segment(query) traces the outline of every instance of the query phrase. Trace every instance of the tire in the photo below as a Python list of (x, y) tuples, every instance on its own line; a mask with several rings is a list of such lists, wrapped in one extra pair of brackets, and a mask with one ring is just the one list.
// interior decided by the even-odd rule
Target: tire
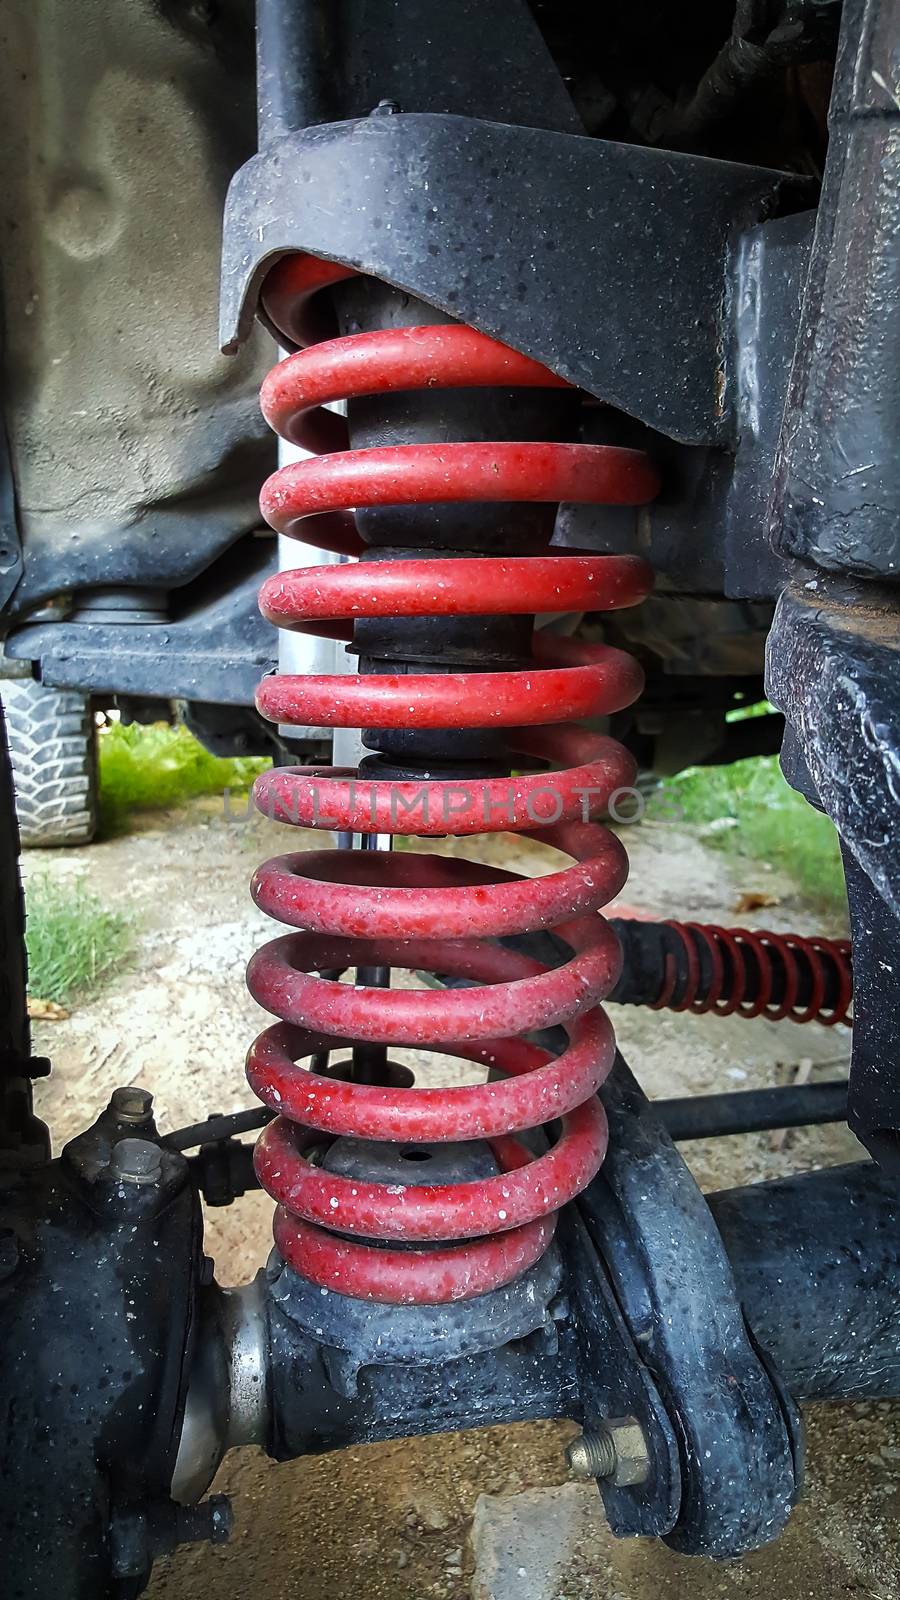
[(26, 995), (27, 962), (25, 943), (25, 912), (19, 868), (19, 844), (11, 769), (2, 708), (0, 704), (0, 1165), (23, 1158), (49, 1159), (49, 1139), (45, 1126), (32, 1115), (31, 1075), (36, 1064), (32, 1061)]
[(56, 689), (30, 680), (5, 680), (0, 693), (4, 707), (22, 847), (29, 848), (86, 844), (94, 837), (97, 825), (97, 767), (96, 730), (88, 698), (76, 692)]

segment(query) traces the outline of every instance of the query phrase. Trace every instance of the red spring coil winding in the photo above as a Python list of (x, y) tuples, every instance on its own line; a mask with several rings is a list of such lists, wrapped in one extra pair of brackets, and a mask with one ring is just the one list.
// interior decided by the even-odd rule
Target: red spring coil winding
[[(663, 989), (650, 1008), (729, 1016), (735, 1014), (747, 1018), (762, 1016), (771, 1021), (791, 1020), (799, 1025), (814, 1021), (826, 1026), (848, 1023), (853, 994), (850, 941), (794, 934), (671, 921), (666, 924), (680, 938), (685, 954), (686, 980), (678, 999), (674, 998), (679, 975), (674, 958), (667, 958)], [(746, 999), (744, 950), (752, 954), (756, 970), (754, 995)], [(830, 1007), (826, 1005), (826, 989), (831, 975), (837, 978), (837, 992)], [(710, 967), (710, 981), (703, 981), (699, 949), (705, 949)], [(777, 960), (782, 987), (780, 998), (773, 1001)], [(797, 1003), (804, 977), (809, 982), (806, 1003)]]
[[(573, 864), (536, 881), (465, 860), (421, 854), (330, 850), (281, 856), (258, 869), (252, 891), (259, 907), (297, 931), (265, 945), (250, 962), (247, 982), (256, 1001), (283, 1020), (263, 1033), (249, 1052), (248, 1078), (257, 1095), (279, 1115), (258, 1140), (255, 1160), (260, 1181), (278, 1203), (273, 1232), (283, 1259), (321, 1287), (392, 1303), (436, 1303), (478, 1295), (511, 1280), (539, 1258), (550, 1242), (558, 1210), (585, 1187), (602, 1164), (608, 1128), (596, 1091), (613, 1063), (613, 1030), (597, 1003), (614, 987), (621, 966), (617, 939), (597, 912), (623, 885), (628, 863), (619, 841), (595, 821), (614, 791), (635, 781), (633, 760), (615, 741), (559, 723), (625, 708), (642, 689), (641, 668), (620, 650), (534, 634), (534, 669), (425, 675), (271, 677), (258, 690), (258, 708), (271, 720), (299, 724), (392, 728), (503, 728), (508, 744), (552, 769), (470, 784), (368, 781), (336, 768), (276, 769), (256, 780), (255, 803), (270, 817), (299, 826), (413, 836), (523, 831), (568, 855)], [(263, 414), (282, 436), (318, 454), (278, 470), (263, 487), (260, 507), (272, 527), (325, 548), (361, 552), (348, 507), (493, 500), (642, 504), (657, 491), (656, 473), (642, 452), (602, 446), (529, 442), (419, 445), (349, 451), (344, 420), (320, 409), (325, 401), (428, 386), (565, 386), (541, 365), (462, 325), (363, 333), (300, 349), (276, 366), (262, 389)], [(354, 618), (607, 610), (636, 603), (650, 589), (650, 569), (634, 557), (548, 555), (535, 557), (402, 559), (278, 573), (260, 592), (262, 613), (278, 626), (342, 634)], [(318, 1168), (303, 1152), (322, 1134), (388, 1141), (489, 1140), (500, 1172), (476, 1183), (392, 1185), (341, 1177)], [(308, 1071), (299, 1064), (327, 1048), (360, 1041), (438, 1049), (504, 1074), (481, 1085), (435, 1089), (362, 1084)], [(271, 322), (296, 344), (308, 343), (307, 304), (313, 292), (352, 274), (306, 255), (279, 262), (264, 285), (264, 307)], [(384, 965), (474, 980), (474, 987), (422, 991), (351, 987), (321, 973)], [(573, 951), (554, 971), (494, 943), (499, 936), (556, 927)], [(549, 1151), (535, 1158), (513, 1135), (559, 1118), (562, 1134)], [(557, 1058), (518, 1036), (561, 1023), (569, 1041)]]

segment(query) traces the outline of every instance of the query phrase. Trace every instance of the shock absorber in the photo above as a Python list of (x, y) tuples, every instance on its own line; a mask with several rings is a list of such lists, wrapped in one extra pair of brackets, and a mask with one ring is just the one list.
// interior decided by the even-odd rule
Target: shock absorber
[[(349, 634), (360, 657), (359, 674), (268, 678), (258, 692), (260, 712), (279, 723), (361, 728), (369, 751), (357, 772), (332, 768), (273, 769), (256, 781), (255, 804), (277, 821), (352, 835), (433, 838), (519, 831), (563, 853), (571, 864), (536, 880), (452, 854), (354, 848), (285, 854), (261, 866), (252, 883), (256, 904), (295, 931), (269, 942), (251, 961), (247, 981), (255, 999), (278, 1018), (249, 1051), (251, 1087), (277, 1115), (256, 1144), (259, 1181), (277, 1202), (273, 1234), (282, 1259), (308, 1282), (346, 1295), (389, 1303), (435, 1304), (484, 1294), (516, 1279), (546, 1252), (558, 1210), (588, 1185), (603, 1159), (608, 1130), (596, 1091), (612, 1065), (615, 1039), (600, 1003), (620, 976), (619, 942), (599, 913), (624, 883), (628, 864), (621, 843), (599, 823), (613, 792), (634, 782), (634, 762), (618, 743), (574, 724), (623, 709), (641, 692), (642, 672), (630, 656), (607, 646), (575, 642), (534, 627), (541, 614), (610, 610), (638, 602), (650, 588), (650, 570), (637, 557), (558, 554), (548, 548), (558, 501), (637, 505), (654, 496), (657, 475), (643, 452), (539, 437), (539, 413), (550, 416), (550, 432), (571, 426), (572, 391), (549, 370), (469, 327), (434, 320), (435, 313), (337, 265), (299, 254), (277, 263), (263, 288), (264, 312), (284, 340), (299, 347), (271, 372), (262, 392), (263, 413), (281, 436), (315, 453), (274, 473), (262, 490), (262, 515), (278, 531), (361, 560), (277, 574), (261, 590), (262, 613), (277, 626)], [(332, 1170), (321, 1154), (328, 1140), (358, 1141), (359, 1151), (392, 1147), (414, 1176), (428, 1146), (487, 1141), (492, 1163), (487, 1174), (443, 1182), (376, 1181), (363, 1168)], [(399, 1046), (448, 1054), (487, 1069), (487, 1081), (450, 1088), (417, 1087), (386, 1053)], [(567, 956), (553, 969), (497, 941), (541, 929), (556, 930)], [(468, 979), (464, 988), (391, 988), (394, 970)], [(339, 336), (317, 341), (323, 289), (333, 293), (344, 323)], [(526, 1036), (557, 1023), (567, 1042), (555, 1056)], [(348, 399), (353, 448), (345, 421), (322, 407)], [(558, 1123), (552, 1143), (516, 1136)], [(329, 1060), (341, 1046), (353, 1050), (347, 1061)], [(357, 984), (338, 981), (354, 967)]]
[(694, 923), (616, 920), (614, 925), (624, 950), (624, 971), (610, 999), (620, 1003), (719, 1016), (764, 1017), (770, 1021), (816, 1022), (829, 1028), (843, 1023), (850, 1027), (853, 989), (850, 942), (846, 940)]

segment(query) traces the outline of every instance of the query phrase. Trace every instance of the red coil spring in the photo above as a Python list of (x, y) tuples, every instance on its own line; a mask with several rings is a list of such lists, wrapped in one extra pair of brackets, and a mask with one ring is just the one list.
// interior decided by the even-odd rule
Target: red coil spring
[[(297, 724), (391, 728), (502, 728), (513, 748), (553, 769), (475, 783), (367, 781), (335, 768), (276, 769), (256, 780), (256, 805), (277, 820), (308, 827), (417, 836), (522, 831), (566, 853), (574, 864), (536, 881), (460, 859), (405, 852), (325, 851), (281, 856), (260, 867), (252, 887), (258, 906), (298, 931), (269, 943), (251, 961), (247, 981), (256, 1000), (283, 1021), (260, 1035), (248, 1057), (248, 1078), (258, 1096), (279, 1114), (255, 1147), (258, 1176), (277, 1203), (274, 1238), (285, 1261), (323, 1288), (394, 1303), (435, 1303), (474, 1296), (510, 1281), (540, 1257), (552, 1237), (556, 1212), (593, 1178), (603, 1158), (608, 1130), (596, 1091), (613, 1062), (613, 1029), (596, 1003), (612, 989), (621, 966), (617, 940), (597, 911), (621, 889), (628, 865), (622, 845), (595, 821), (614, 790), (634, 782), (632, 758), (611, 739), (553, 724), (625, 708), (642, 689), (641, 669), (622, 651), (534, 634), (534, 669), (428, 675), (271, 677), (259, 688), (258, 707), (271, 720)], [(278, 433), (319, 456), (283, 467), (262, 488), (262, 513), (277, 531), (351, 554), (362, 550), (348, 507), (518, 500), (638, 504), (656, 493), (656, 473), (641, 452), (586, 444), (459, 443), (348, 450), (344, 420), (320, 409), (325, 401), (428, 386), (565, 386), (541, 365), (462, 325), (364, 333), (297, 350), (270, 373), (262, 392), (263, 413)], [(650, 588), (650, 569), (635, 557), (550, 556), (404, 559), (282, 572), (263, 585), (260, 609), (277, 626), (335, 633), (356, 617), (519, 614), (611, 609), (636, 603)], [(387, 1141), (489, 1140), (500, 1169), (497, 1177), (450, 1185), (390, 1185), (334, 1176), (303, 1153), (321, 1134)], [(461, 1088), (400, 1088), (338, 1080), (297, 1065), (331, 1046), (363, 1041), (444, 1051), (503, 1073), (503, 1078)], [(346, 269), (300, 255), (278, 263), (264, 286), (265, 313), (286, 336), (303, 346), (309, 295), (351, 274)], [(474, 980), (474, 987), (423, 991), (351, 987), (322, 974), (354, 967), (418, 970)], [(556, 927), (573, 952), (555, 971), (494, 943), (499, 936)], [(563, 1132), (550, 1150), (536, 1158), (512, 1135), (560, 1118)], [(556, 1058), (518, 1036), (560, 1023), (569, 1042)]]
[[(678, 970), (673, 957), (667, 958), (664, 986), (651, 1008), (724, 1016), (736, 1014), (748, 1018), (763, 1016), (772, 1021), (790, 1020), (800, 1024), (815, 1021), (827, 1027), (848, 1022), (853, 993), (850, 941), (717, 926), (673, 921), (665, 924), (679, 936), (686, 956), (686, 983), (677, 1000), (673, 998), (678, 981)], [(754, 997), (746, 999), (744, 949), (753, 955), (756, 971)], [(772, 1000), (776, 971), (773, 957), (778, 959), (783, 990), (778, 1000)], [(711, 980), (704, 982), (700, 961), (700, 947), (706, 950), (711, 970)], [(830, 1006), (826, 1005), (826, 989), (831, 974), (837, 978), (837, 991)], [(809, 982), (806, 1003), (797, 1003), (804, 977)]]

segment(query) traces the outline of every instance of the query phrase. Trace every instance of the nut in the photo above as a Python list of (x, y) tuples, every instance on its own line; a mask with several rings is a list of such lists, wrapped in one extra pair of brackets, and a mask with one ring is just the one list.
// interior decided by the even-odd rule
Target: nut
[(566, 1456), (571, 1472), (579, 1479), (601, 1479), (618, 1487), (632, 1486), (646, 1481), (650, 1472), (650, 1459), (648, 1447), (639, 1422), (634, 1417), (607, 1418), (595, 1428), (580, 1435), (568, 1445)]
[(118, 1141), (113, 1148), (110, 1166), (111, 1174), (120, 1181), (141, 1185), (155, 1184), (161, 1176), (162, 1158), (160, 1148), (152, 1141), (136, 1138), (127, 1138)]
[(616, 1486), (623, 1487), (644, 1483), (649, 1476), (651, 1464), (648, 1446), (640, 1424), (634, 1417), (608, 1418), (605, 1425), (613, 1441), (616, 1462), (612, 1480)]

